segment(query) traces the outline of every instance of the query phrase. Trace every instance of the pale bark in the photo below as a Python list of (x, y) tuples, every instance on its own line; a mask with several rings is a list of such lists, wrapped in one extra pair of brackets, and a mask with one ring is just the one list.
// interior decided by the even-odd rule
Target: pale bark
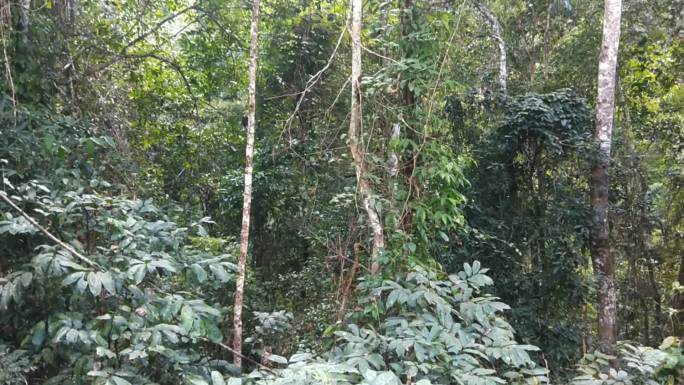
[(248, 251), (252, 189), (253, 160), (254, 148), (255, 119), (256, 101), (256, 89), (257, 46), (258, 42), (257, 37), (259, 14), (259, 0), (253, 0), (250, 34), (251, 38), (248, 72), (249, 83), (248, 90), (248, 112), (247, 135), (243, 201), (242, 223), (241, 227), (238, 265), (239, 269), (236, 285), (234, 308), (234, 333), (233, 348), (238, 354), (234, 354), (234, 364), (241, 369), (242, 358), (241, 354), (242, 350), (242, 312), (244, 300), (244, 287), (246, 276), (246, 263)]
[(22, 34), (22, 39), (25, 44), (28, 40), (28, 33), (30, 22), (29, 16), (31, 9), (31, 0), (19, 0), (17, 4), (18, 4), (19, 8), (19, 19), (18, 32)]
[(374, 204), (373, 194), (369, 182), (365, 176), (365, 155), (360, 142), (362, 123), (361, 84), (361, 75), (362, 71), (361, 54), (362, 0), (351, 0), (351, 7), (352, 16), (351, 27), (352, 53), (351, 98), (351, 111), (349, 131), (349, 145), (355, 167), (357, 182), (357, 188), (362, 200), (362, 204), (367, 216), (367, 222), (372, 234), (371, 273), (378, 274), (380, 267), (378, 260), (384, 246), (384, 239), (382, 223)]
[(501, 26), (495, 14), (488, 9), (484, 3), (479, 3), (478, 8), (489, 24), (492, 30), (492, 37), (497, 43), (499, 51), (498, 66), (499, 66), (498, 81), (500, 90), (503, 94), (507, 94), (507, 79), (508, 75), (507, 68), (507, 58), (506, 49)]
[(593, 167), (591, 183), (592, 229), (591, 251), (594, 270), (597, 277), (598, 289), (598, 327), (599, 341), (603, 349), (611, 351), (614, 346), (617, 338), (617, 302), (614, 255), (610, 254), (608, 204), (609, 184), (607, 171), (610, 162), (612, 133), (614, 114), (616, 72), (620, 31), (621, 7), (621, 0), (606, 0), (604, 17), (603, 38), (599, 60), (597, 109), (596, 114), (596, 124), (594, 132), (594, 139), (599, 145), (599, 155)]
[[(388, 15), (391, 7), (392, 1), (390, 0), (386, 0), (381, 3), (380, 8), (381, 18), (382, 32), (382, 36), (384, 39), (388, 39), (389, 25), (389, 19)], [(384, 42), (382, 49), (382, 56), (383, 54), (382, 62), (384, 67), (390, 66), (390, 61), (387, 42)]]
[[(399, 158), (395, 150), (392, 150), (389, 159), (388, 163), (389, 171), (390, 176), (394, 177), (398, 176), (399, 172)], [(390, 143), (391, 143), (399, 139), (401, 132), (401, 127), (399, 123), (394, 123), (392, 126), (392, 130), (390, 138)]]

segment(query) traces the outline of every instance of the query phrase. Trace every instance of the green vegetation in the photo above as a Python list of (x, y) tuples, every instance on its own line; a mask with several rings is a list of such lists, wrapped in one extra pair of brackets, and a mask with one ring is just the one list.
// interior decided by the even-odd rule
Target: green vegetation
[[(679, 1), (518, 0), (458, 1), (263, 0), (259, 3), (231, 0), (0, 1), (0, 279), (0, 384), (195, 385), (413, 385), (462, 384), (674, 385), (684, 383), (684, 19)], [(614, 106), (596, 95), (607, 95), (598, 73), (609, 68), (601, 41), (618, 27), (620, 45), (612, 79)], [(254, 129), (253, 174), (245, 168), (250, 130)], [(620, 12), (621, 23), (603, 26), (604, 7)], [(611, 114), (606, 158), (604, 111)], [(250, 81), (254, 81), (255, 111), (250, 108)], [(606, 188), (605, 206), (595, 198)]]

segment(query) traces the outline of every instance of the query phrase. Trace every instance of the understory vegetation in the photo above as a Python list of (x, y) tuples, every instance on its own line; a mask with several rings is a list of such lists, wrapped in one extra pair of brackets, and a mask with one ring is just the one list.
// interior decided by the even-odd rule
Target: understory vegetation
[[(684, 378), (684, 9), (678, 0), (489, 0), (485, 1), (345, 0), (0, 0), (0, 34), (3, 80), (0, 84), (0, 384), (186, 385), (542, 385), (681, 385)], [(606, 78), (611, 44), (615, 49), (613, 76)]]

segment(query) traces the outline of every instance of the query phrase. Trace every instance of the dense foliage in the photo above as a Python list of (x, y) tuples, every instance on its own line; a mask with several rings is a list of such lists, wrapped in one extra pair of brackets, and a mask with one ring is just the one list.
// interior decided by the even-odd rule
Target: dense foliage
[[(364, 1), (362, 39), (363, 55), (361, 148), (372, 209), (379, 214), (384, 235), (380, 274), (371, 274), (371, 220), (364, 209), (349, 145), (351, 40), (349, 1), (262, 0), (258, 40), (256, 144), (242, 352), (232, 351), (233, 310), (243, 195), (251, 2), (232, 0), (0, 1), (0, 36), (3, 79), (0, 89), (0, 384), (255, 384), (473, 385), (563, 383), (582, 385), (678, 384), (682, 382), (684, 322), (684, 16), (678, 0), (624, 0), (610, 175), (610, 246), (616, 262), (619, 343), (612, 352), (598, 351), (596, 274), (591, 261), (591, 166), (598, 156), (593, 132), (603, 0)], [(236, 353), (244, 358), (242, 370), (231, 363)]]

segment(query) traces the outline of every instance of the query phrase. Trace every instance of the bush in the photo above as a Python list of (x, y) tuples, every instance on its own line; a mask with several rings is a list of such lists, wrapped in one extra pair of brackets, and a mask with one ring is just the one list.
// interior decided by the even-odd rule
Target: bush
[(651, 385), (665, 384), (672, 385), (681, 383), (682, 375), (684, 368), (684, 359), (679, 339), (672, 337), (667, 337), (657, 349), (653, 348), (629, 344), (624, 342), (619, 344), (618, 356), (607, 355), (600, 352), (596, 352), (586, 355), (578, 366), (579, 375), (572, 380), (572, 385), (636, 385), (640, 384)]
[(468, 385), (522, 384), (536, 384), (547, 381), (546, 370), (537, 366), (527, 352), (539, 350), (533, 346), (518, 344), (514, 338), (514, 331), (500, 314), (509, 307), (492, 296), (480, 293), (482, 289), (493, 283), (477, 261), (473, 265), (465, 264), (463, 272), (441, 279), (438, 273), (418, 268), (393, 280), (384, 281), (381, 286), (368, 289), (359, 321), (348, 325), (335, 333), (337, 340), (336, 347), (324, 358), (312, 359), (309, 354), (297, 354), (287, 361), (288, 367), (270, 374), (262, 372), (257, 383), (265, 385), (308, 384), (393, 384), (413, 383), (422, 385), (456, 383)]

